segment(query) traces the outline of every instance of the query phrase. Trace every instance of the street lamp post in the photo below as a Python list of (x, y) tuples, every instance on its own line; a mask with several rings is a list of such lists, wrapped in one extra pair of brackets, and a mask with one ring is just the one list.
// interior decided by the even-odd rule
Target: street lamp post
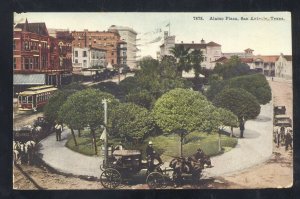
[(107, 163), (108, 149), (107, 144), (108, 146), (107, 133), (107, 126), (106, 128), (107, 124), (107, 102), (109, 102), (109, 100), (105, 99), (104, 100), (103, 98), (102, 103), (104, 106), (104, 132), (103, 130), (104, 136), (104, 164), (107, 165)]

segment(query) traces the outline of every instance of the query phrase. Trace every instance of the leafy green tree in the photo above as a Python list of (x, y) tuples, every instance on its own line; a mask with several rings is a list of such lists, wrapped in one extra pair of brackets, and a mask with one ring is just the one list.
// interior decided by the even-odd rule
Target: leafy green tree
[(127, 102), (131, 102), (133, 103), (141, 106), (148, 109), (149, 111), (153, 105), (155, 101), (155, 98), (148, 92), (150, 91), (144, 90), (133, 90), (125, 96), (125, 101)]
[(246, 75), (233, 78), (228, 82), (229, 87), (234, 88), (240, 88), (244, 89), (250, 93), (255, 96), (260, 104), (265, 104), (269, 102), (272, 98), (271, 88), (270, 87), (268, 81), (267, 81), (265, 76), (261, 74), (255, 74), (251, 75)]
[(130, 76), (132, 77), (128, 77), (123, 80), (119, 83), (119, 87), (121, 91), (122, 90), (125, 95), (129, 93), (132, 90), (136, 89), (138, 85), (139, 85), (136, 77)]
[(63, 104), (71, 94), (72, 94), (76, 91), (71, 90), (67, 90), (61, 91), (63, 90), (59, 90), (55, 92), (55, 93), (49, 100), (47, 104), (45, 105), (44, 110), (44, 114), (45, 118), (49, 123), (53, 124), (56, 122), (62, 122), (58, 120), (58, 113), (60, 109)]
[(206, 92), (204, 93), (207, 98), (212, 102), (215, 97), (215, 96), (219, 94), (223, 89), (228, 88), (227, 81), (225, 80), (215, 80), (210, 82), (210, 85)]
[(110, 81), (106, 82), (101, 82), (92, 86), (92, 88), (100, 90), (100, 91), (109, 93), (115, 96), (115, 97), (119, 99), (123, 99), (124, 95), (124, 92), (123, 91), (117, 83)]
[(215, 108), (203, 95), (198, 92), (186, 89), (176, 88), (166, 93), (159, 98), (156, 102), (153, 109), (153, 114), (156, 124), (166, 133), (170, 133), (175, 131), (179, 129), (184, 129), (190, 132), (198, 130), (199, 131), (211, 131), (217, 128), (219, 124), (213, 124), (210, 120), (215, 117), (211, 114), (214, 112)]
[(65, 85), (62, 86), (62, 90), (72, 90), (79, 91), (85, 89), (87, 89), (85, 88), (87, 87), (82, 84), (78, 82), (72, 82), (72, 83)]
[(239, 57), (237, 56), (232, 56), (226, 63), (222, 64), (216, 64), (215, 68), (213, 69), (213, 73), (216, 74), (218, 74), (224, 78), (222, 79), (229, 79), (236, 76), (251, 74), (251, 72), (250, 67), (246, 64), (241, 62)]
[(121, 103), (111, 111), (110, 117), (111, 129), (110, 131), (112, 136), (125, 138), (130, 141), (142, 141), (154, 128), (154, 122), (152, 117), (148, 110), (135, 104), (131, 103)]
[(237, 127), (238, 125), (238, 119), (236, 115), (230, 111), (226, 109), (222, 108), (218, 108), (217, 110), (219, 114), (221, 124), (220, 127), (222, 129), (224, 129), (225, 126), (231, 127), (231, 136), (233, 136), (233, 127)]
[(201, 61), (202, 63), (204, 59), (202, 51), (198, 49), (196, 49), (192, 51), (189, 56), (190, 56), (190, 60), (192, 67), (194, 70), (195, 75), (195, 79), (199, 79), (199, 76), (201, 72)]
[(104, 113), (102, 101), (103, 99), (107, 99), (111, 101), (108, 106), (114, 106), (118, 103), (111, 94), (99, 91), (95, 89), (88, 89), (77, 92), (70, 96), (64, 104), (59, 112), (59, 116), (63, 122), (69, 126), (71, 130), (73, 137), (75, 137), (73, 129), (81, 129), (89, 126), (95, 151), (95, 154), (97, 154), (96, 136), (95, 133), (96, 129), (99, 129), (104, 123)]
[(256, 118), (259, 115), (260, 111), (260, 106), (256, 98), (250, 93), (243, 89), (231, 88), (229, 89), (225, 89), (218, 95), (214, 98), (213, 102), (217, 107), (221, 107), (231, 111), (232, 112), (238, 117), (238, 120), (240, 124), (240, 128), (241, 132), (240, 137), (244, 137), (243, 136), (244, 125), (247, 120)]
[(176, 61), (177, 71), (177, 75), (180, 76), (182, 75), (182, 71), (189, 71), (191, 68), (189, 53), (190, 48), (185, 48), (184, 45), (180, 44), (181, 45), (177, 45), (170, 50), (170, 53), (175, 57)]

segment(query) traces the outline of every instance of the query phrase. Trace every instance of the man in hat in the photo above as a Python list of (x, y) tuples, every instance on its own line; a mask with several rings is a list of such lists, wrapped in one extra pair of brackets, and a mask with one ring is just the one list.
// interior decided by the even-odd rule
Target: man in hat
[(148, 145), (146, 149), (146, 153), (147, 157), (150, 157), (152, 163), (154, 160), (155, 159), (160, 163), (158, 164), (163, 164), (162, 160), (161, 159), (159, 154), (154, 151), (156, 150), (154, 150), (152, 141), (150, 141), (149, 140)]

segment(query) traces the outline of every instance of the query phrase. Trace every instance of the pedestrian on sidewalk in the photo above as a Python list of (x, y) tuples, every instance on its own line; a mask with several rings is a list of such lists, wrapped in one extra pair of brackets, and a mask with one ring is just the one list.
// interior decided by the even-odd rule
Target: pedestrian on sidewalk
[(63, 125), (61, 125), (57, 123), (55, 126), (56, 137), (56, 141), (61, 141), (62, 126)]
[(289, 145), (292, 150), (292, 141), (293, 139), (292, 138), (291, 131), (287, 131), (289, 132), (286, 132), (285, 139), (285, 150), (288, 150)]

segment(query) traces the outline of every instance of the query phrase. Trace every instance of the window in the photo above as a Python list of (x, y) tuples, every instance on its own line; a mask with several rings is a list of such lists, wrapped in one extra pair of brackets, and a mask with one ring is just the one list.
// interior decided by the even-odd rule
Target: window
[(112, 58), (111, 63), (114, 64), (114, 60)]
[(75, 63), (78, 63), (78, 59), (75, 59)]
[(16, 50), (16, 40), (13, 40), (13, 50)]
[(25, 69), (29, 69), (29, 59), (28, 58), (24, 58), (24, 67)]
[(114, 55), (114, 52), (112, 52), (111, 55)]
[(87, 57), (87, 52), (85, 51), (83, 51), (83, 57)]
[(28, 41), (24, 41), (24, 50), (29, 50), (29, 46)]
[(75, 51), (75, 57), (78, 57), (78, 51)]
[(13, 69), (16, 69), (16, 58), (13, 58)]
[(83, 60), (83, 67), (87, 67), (87, 60)]

